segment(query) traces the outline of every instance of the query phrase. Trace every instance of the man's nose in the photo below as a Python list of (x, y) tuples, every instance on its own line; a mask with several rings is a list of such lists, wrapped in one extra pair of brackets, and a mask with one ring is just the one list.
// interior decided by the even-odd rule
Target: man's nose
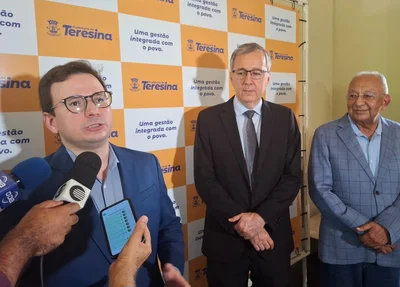
[(244, 79), (244, 83), (251, 84), (252, 82), (251, 72), (247, 72), (245, 77)]
[(91, 116), (98, 115), (99, 113), (99, 108), (95, 105), (91, 99), (86, 99), (87, 101), (87, 106), (85, 112), (86, 116)]

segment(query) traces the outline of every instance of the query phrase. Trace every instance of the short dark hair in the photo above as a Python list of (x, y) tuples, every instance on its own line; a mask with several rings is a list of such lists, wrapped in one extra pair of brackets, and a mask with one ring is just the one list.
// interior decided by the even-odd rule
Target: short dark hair
[(95, 70), (89, 62), (84, 60), (78, 60), (76, 61), (72, 61), (65, 64), (56, 66), (51, 69), (40, 79), (39, 86), (39, 97), (41, 108), (43, 112), (47, 112), (54, 115), (54, 111), (52, 109), (54, 103), (53, 102), (51, 92), (51, 88), (54, 83), (62, 82), (68, 79), (71, 75), (80, 74), (91, 74), (100, 82), (106, 92), (106, 86), (99, 72)]

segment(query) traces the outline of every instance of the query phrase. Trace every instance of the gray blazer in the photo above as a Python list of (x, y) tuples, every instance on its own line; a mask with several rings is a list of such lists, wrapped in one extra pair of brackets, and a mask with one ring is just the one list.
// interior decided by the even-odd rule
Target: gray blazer
[[(364, 262), (373, 263), (387, 267), (400, 267), (400, 201), (399, 197), (400, 189), (400, 124), (382, 117), (382, 126), (380, 159), (376, 179), (373, 175), (348, 119), (346, 115), (341, 118), (323, 125), (316, 130), (312, 144), (309, 165), (309, 189), (311, 198), (321, 212), (322, 218), (320, 229), (319, 254), (321, 261), (331, 264), (352, 264)], [(391, 241), (398, 247), (392, 254), (383, 255), (363, 246), (358, 238), (359, 233), (354, 229), (370, 221), (374, 221), (385, 227), (390, 232)]]

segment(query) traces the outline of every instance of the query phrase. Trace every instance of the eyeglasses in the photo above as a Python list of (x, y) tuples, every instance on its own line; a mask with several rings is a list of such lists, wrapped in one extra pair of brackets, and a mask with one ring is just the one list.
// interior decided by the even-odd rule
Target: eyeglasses
[(371, 93), (366, 93), (362, 95), (359, 95), (354, 93), (349, 95), (348, 96), (348, 100), (351, 101), (357, 101), (359, 97), (363, 100), (369, 102), (367, 101), (372, 101), (376, 99), (377, 96), (375, 94)]
[(249, 73), (251, 74), (251, 78), (255, 80), (259, 80), (263, 78), (265, 73), (268, 73), (268, 71), (256, 69), (254, 70), (238, 69), (240, 70), (232, 70), (234, 77), (235, 78), (239, 80), (241, 80), (247, 77), (247, 73)]
[(79, 96), (81, 95), (66, 97), (68, 98), (63, 99), (51, 108), (50, 111), (56, 108), (60, 103), (64, 103), (65, 107), (72, 113), (80, 113), (86, 110), (88, 104), (87, 99), (90, 98), (94, 105), (98, 108), (106, 108), (110, 106), (112, 102), (112, 92), (108, 91), (100, 91), (88, 96)]

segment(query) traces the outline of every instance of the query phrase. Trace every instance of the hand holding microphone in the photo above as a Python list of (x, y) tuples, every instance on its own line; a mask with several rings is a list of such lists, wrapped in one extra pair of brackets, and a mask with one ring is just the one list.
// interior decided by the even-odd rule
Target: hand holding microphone
[[(84, 152), (77, 157), (71, 170), (67, 182), (60, 187), (53, 200), (45, 201), (33, 207), (22, 219), (13, 230), (9, 232), (0, 244), (0, 273), (5, 274), (13, 287), (15, 285), (22, 269), (33, 256), (39, 256), (49, 253), (63, 243), (66, 236), (79, 219), (75, 213), (84, 207), (101, 166), (101, 161), (97, 154), (90, 152)], [(22, 198), (27, 196), (28, 191), (32, 191), (48, 179), (51, 173), (48, 163), (43, 158), (31, 158), (15, 166), (10, 175), (0, 171), (0, 212)]]
[(71, 231), (73, 225), (74, 225), (79, 221), (78, 217), (75, 213), (81, 208), (77, 203), (71, 203), (64, 205), (60, 202), (52, 200), (48, 200), (34, 206), (23, 218), (15, 228), (15, 232), (20, 235), (20, 239), (24, 241), (28, 251), (30, 251), (32, 256), (39, 256), (49, 253), (63, 243), (66, 235)]
[(71, 231), (72, 226), (78, 222), (78, 218), (75, 214), (80, 208), (79, 204), (73, 203), (64, 205), (60, 202), (49, 200), (34, 206), (22, 219), (13, 230), (11, 230), (0, 244), (0, 271), (8, 277), (12, 287), (15, 284), (21, 271), (28, 261), (34, 256), (39, 256), (49, 253), (63, 243), (66, 235)]
[(75, 160), (74, 164), (68, 175), (68, 180), (62, 185), (54, 196), (54, 200), (59, 201), (69, 202), (74, 203), (72, 202), (78, 203), (81, 209), (83, 208), (86, 202), (90, 195), (91, 190), (93, 187), (98, 173), (101, 167), (101, 161), (100, 157), (96, 154), (92, 152), (84, 152), (79, 154)]

